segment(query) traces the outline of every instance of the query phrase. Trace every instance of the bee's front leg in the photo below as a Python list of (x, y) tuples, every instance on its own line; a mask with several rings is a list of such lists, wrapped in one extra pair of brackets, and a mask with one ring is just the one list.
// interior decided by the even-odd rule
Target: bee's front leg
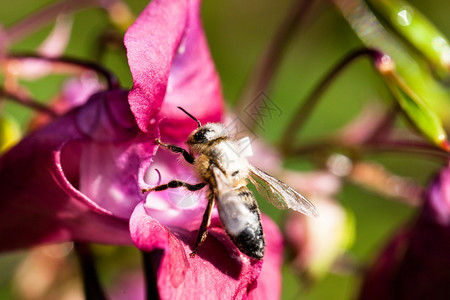
[(163, 144), (159, 138), (155, 138), (155, 143), (175, 153), (181, 153), (186, 161), (191, 164), (193, 164), (194, 160), (194, 158), (189, 152), (182, 148), (178, 146), (164, 143)]
[(190, 255), (191, 258), (194, 258), (197, 253), (200, 246), (205, 240), (207, 236), (207, 231), (209, 224), (210, 226), (211, 215), (214, 202), (214, 194), (210, 191), (208, 195), (208, 203), (205, 211), (203, 217), (202, 222), (199, 229), (194, 250)]
[(146, 189), (147, 188), (142, 189), (142, 193), (153, 191), (160, 191), (165, 190), (169, 188), (174, 188), (183, 187), (189, 190), (190, 191), (195, 191), (199, 190), (205, 186), (206, 185), (205, 183), (191, 184), (182, 181), (176, 180), (172, 180), (174, 181), (171, 181), (166, 184), (159, 185), (152, 188)]

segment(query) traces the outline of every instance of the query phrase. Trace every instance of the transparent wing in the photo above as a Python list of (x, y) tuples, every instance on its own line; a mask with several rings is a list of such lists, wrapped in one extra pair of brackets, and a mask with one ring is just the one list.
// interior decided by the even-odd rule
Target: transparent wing
[(259, 193), (269, 202), (279, 209), (285, 209), (289, 208), (309, 216), (317, 217), (318, 213), (314, 205), (288, 185), (257, 168), (252, 166), (250, 170), (251, 175), (250, 180), (255, 186)]

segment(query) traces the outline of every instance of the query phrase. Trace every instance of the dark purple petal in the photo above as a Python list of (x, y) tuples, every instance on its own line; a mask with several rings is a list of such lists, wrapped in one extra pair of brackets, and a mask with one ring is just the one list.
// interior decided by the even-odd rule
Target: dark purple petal
[(156, 147), (154, 140), (158, 134), (157, 126), (152, 126), (152, 131), (145, 134), (138, 132), (133, 116), (130, 111), (128, 105), (125, 92), (121, 97), (110, 97), (99, 105), (100, 101), (89, 103), (82, 108), (77, 116), (78, 125), (81, 131), (90, 137), (95, 143), (86, 143), (81, 146), (80, 157), (80, 176), (79, 187), (80, 191), (117, 217), (128, 219), (135, 207), (143, 198), (140, 186), (143, 184), (139, 180), (149, 166)]
[(396, 235), (389, 244), (382, 252), (377, 260), (367, 274), (365, 279), (358, 299), (370, 300), (371, 299), (395, 299), (394, 296), (397, 292), (395, 286), (392, 286), (396, 276), (396, 272), (405, 254), (410, 236), (409, 232), (406, 230), (402, 230), (396, 234)]
[[(156, 125), (152, 131), (153, 135), (138, 135), (138, 130), (128, 106), (126, 91), (114, 91), (94, 94), (87, 103), (51, 123), (46, 127), (33, 133), (0, 158), (0, 219), (0, 250), (10, 250), (42, 243), (75, 240), (122, 244), (131, 242), (128, 229), (128, 218), (132, 210), (129, 203), (119, 203), (112, 201), (101, 201), (101, 194), (110, 195), (117, 193), (130, 196), (127, 200), (134, 206), (142, 200), (136, 173), (147, 168), (155, 149), (154, 138), (157, 134)], [(93, 152), (97, 154), (99, 150), (114, 149), (101, 161), (92, 162), (92, 169), (82, 167), (80, 176), (80, 163), (86, 165)], [(87, 196), (78, 189), (81, 182), (87, 194), (92, 193), (92, 185), (98, 185), (97, 194)], [(99, 179), (89, 182), (83, 176), (94, 179)], [(110, 172), (103, 178), (101, 171)], [(117, 145), (116, 149), (109, 145)], [(133, 185), (134, 191), (130, 190)]]
[(207, 295), (212, 299), (246, 299), (249, 292), (256, 287), (256, 282), (261, 270), (262, 262), (250, 258), (241, 253), (234, 245), (226, 234), (217, 218), (213, 219), (209, 229), (209, 233), (204, 243), (200, 248), (198, 254), (193, 258), (189, 257), (196, 238), (197, 231), (190, 231), (177, 227), (163, 227), (159, 222), (148, 215), (142, 202), (136, 208), (130, 220), (130, 232), (136, 246), (141, 250), (151, 252), (157, 269), (158, 287), (161, 299), (201, 299)]
[(428, 196), (422, 214), (422, 219), (426, 219), (431, 222), (436, 223), (442, 226), (450, 229), (450, 168), (444, 168), (434, 182), (432, 183), (430, 188), (428, 192)]
[(438, 299), (450, 299), (450, 290), (448, 286), (450, 279), (450, 224), (450, 192), (450, 171), (447, 167), (439, 175), (430, 187), (422, 209), (416, 221), (405, 230), (398, 234), (380, 256), (368, 275), (363, 286), (359, 299)]
[(127, 48), (129, 64), (133, 78), (134, 85), (129, 95), (129, 102), (140, 129), (145, 131), (160, 118), (162, 119), (161, 130), (162, 136), (181, 141), (195, 128), (196, 123), (176, 107), (181, 106), (203, 122), (220, 121), (223, 107), (220, 82), (210, 55), (205, 37), (200, 22), (200, 1), (168, 0), (164, 1), (156, 0), (150, 3), (127, 32), (125, 38), (125, 44)]

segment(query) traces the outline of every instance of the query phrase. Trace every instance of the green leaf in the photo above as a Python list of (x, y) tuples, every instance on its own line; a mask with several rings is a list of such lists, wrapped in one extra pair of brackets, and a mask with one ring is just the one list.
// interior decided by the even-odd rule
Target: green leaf
[(403, 38), (407, 42), (420, 52), (425, 58), (442, 72), (446, 74), (450, 71), (450, 44), (447, 38), (418, 10), (413, 6), (405, 1), (399, 0), (370, 0), (369, 2), (391, 28)]
[(367, 47), (375, 49), (389, 56), (391, 60), (395, 62), (396, 75), (390, 79), (381, 72), (399, 104), (413, 125), (429, 140), (440, 147), (447, 150), (446, 143), (446, 135), (442, 124), (450, 125), (450, 96), (448, 91), (436, 80), (425, 63), (418, 57), (411, 53), (393, 36), (386, 30), (369, 8), (362, 0), (333, 0), (336, 5), (361, 40)]
[(389, 87), (396, 100), (399, 104), (410, 121), (428, 140), (437, 146), (447, 151), (450, 150), (447, 139), (447, 135), (442, 125), (440, 118), (421, 100), (417, 94), (405, 84), (405, 82), (394, 73), (384, 74)]

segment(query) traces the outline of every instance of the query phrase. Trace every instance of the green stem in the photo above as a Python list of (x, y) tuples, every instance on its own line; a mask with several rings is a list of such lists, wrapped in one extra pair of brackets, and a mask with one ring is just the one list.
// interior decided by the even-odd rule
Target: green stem
[(105, 300), (107, 299), (103, 290), (100, 283), (96, 269), (93, 255), (89, 243), (75, 242), (74, 244), (74, 248), (77, 255), (80, 263), (81, 271), (83, 282), (85, 298), (87, 300)]
[(374, 140), (375, 140), (388, 136), (390, 132), (393, 127), (397, 117), (400, 111), (400, 107), (396, 101), (392, 102), (394, 103), (392, 107), (385, 115), (379, 124), (375, 127), (370, 136), (369, 135), (366, 141), (368, 142)]
[(365, 56), (368, 56), (375, 60), (381, 56), (381, 53), (373, 49), (364, 48), (350, 53), (335, 66), (320, 82), (307, 97), (303, 104), (295, 114), (284, 133), (281, 140), (281, 149), (282, 153), (289, 153), (293, 146), (296, 136), (301, 129), (301, 128), (305, 123), (318, 102), (319, 99), (333, 81), (345, 68), (358, 58)]
[(432, 146), (427, 143), (405, 140), (398, 140), (394, 141), (390, 140), (386, 140), (384, 141), (375, 141), (367, 144), (363, 146), (364, 152), (366, 153), (373, 152), (371, 153), (386, 152), (409, 153), (429, 156), (434, 158), (443, 159), (444, 163), (448, 161), (450, 157), (449, 153)]
[(294, 33), (298, 28), (302, 21), (306, 20), (305, 16), (309, 11), (314, 1), (304, 0), (302, 1), (294, 0), (293, 5), (288, 14), (281, 25), (278, 29), (267, 47), (254, 68), (240, 96), (235, 108), (236, 112), (241, 113), (240, 117), (249, 127), (253, 127), (254, 121), (247, 115), (252, 115), (252, 111), (245, 111), (248, 113), (243, 113), (245, 109), (252, 110), (256, 110), (261, 103), (251, 102), (260, 100), (264, 97), (256, 97), (259, 93), (268, 89), (285, 50)]
[(325, 149), (328, 151), (332, 151), (332, 149), (339, 149), (344, 148), (349, 151), (360, 153), (379, 153), (384, 152), (403, 153), (407, 153), (427, 156), (447, 162), (449, 160), (450, 156), (447, 152), (438, 149), (428, 144), (414, 141), (396, 140), (398, 141), (384, 140), (379, 139), (360, 145), (347, 145), (337, 138), (329, 139), (318, 141), (296, 148), (289, 153), (290, 156), (304, 156), (304, 155), (321, 153)]
[(55, 111), (43, 104), (42, 104), (35, 100), (30, 98), (26, 98), (6, 91), (2, 89), (0, 89), (0, 97), (3, 98), (9, 99), (13, 101), (22, 105), (38, 111), (42, 113), (46, 114), (53, 118), (57, 117), (58, 115)]
[(62, 0), (56, 2), (21, 20), (11, 26), (4, 31), (8, 42), (12, 44), (33, 33), (33, 32), (54, 21), (58, 15), (63, 14), (73, 13), (79, 10), (90, 7), (101, 6), (105, 7), (108, 3), (112, 3), (114, 0), (79, 0), (75, 1), (71, 0)]
[(157, 284), (157, 270), (152, 255), (156, 253), (141, 251), (142, 255), (144, 272), (145, 277), (145, 281), (147, 300), (159, 300), (160, 298), (158, 289)]

